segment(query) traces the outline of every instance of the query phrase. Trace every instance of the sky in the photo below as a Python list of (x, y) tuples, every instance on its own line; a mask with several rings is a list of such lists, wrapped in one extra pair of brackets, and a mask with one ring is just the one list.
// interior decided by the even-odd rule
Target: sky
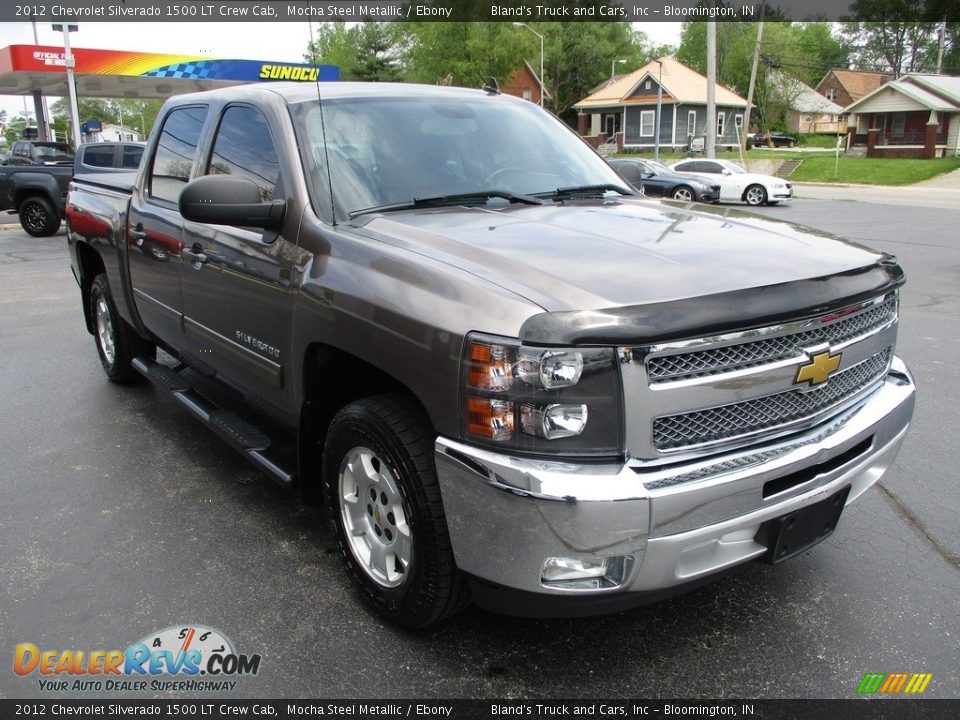
[[(244, 59), (287, 62), (302, 62), (310, 36), (310, 24), (305, 22), (275, 22), (266, 27), (264, 23), (134, 23), (80, 23), (78, 32), (71, 34), (72, 47), (204, 55), (221, 59)], [(654, 23), (635, 23), (635, 28), (642, 31), (657, 44), (679, 44), (682, 22), (658, 22)], [(0, 47), (16, 44), (33, 44), (34, 38), (32, 23), (1, 23), (0, 28)], [(50, 23), (36, 23), (39, 44), (63, 47), (63, 34), (52, 30)], [(0, 95), (0, 106), (11, 118), (24, 110), (24, 100), (20, 97)], [(32, 115), (33, 99), (27, 98), (26, 108)]]

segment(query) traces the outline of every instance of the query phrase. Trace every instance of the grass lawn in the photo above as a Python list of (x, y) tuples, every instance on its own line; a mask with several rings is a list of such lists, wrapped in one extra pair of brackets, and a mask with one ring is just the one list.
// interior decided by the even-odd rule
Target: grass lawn
[(838, 170), (835, 177), (836, 159), (831, 153), (824, 155), (804, 155), (804, 161), (789, 178), (793, 182), (829, 182), (886, 185), (906, 185), (929, 179), (941, 174), (960, 168), (960, 158), (936, 159), (849, 158), (840, 156)]

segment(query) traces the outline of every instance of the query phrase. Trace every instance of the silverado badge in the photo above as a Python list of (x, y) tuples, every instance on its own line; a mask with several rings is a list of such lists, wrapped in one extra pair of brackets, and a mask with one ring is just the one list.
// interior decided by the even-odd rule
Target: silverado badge
[(832, 373), (836, 371), (841, 363), (842, 353), (831, 355), (828, 350), (812, 356), (809, 362), (801, 366), (798, 371), (794, 383), (799, 384), (805, 382), (809, 382), (812, 387), (826, 382)]

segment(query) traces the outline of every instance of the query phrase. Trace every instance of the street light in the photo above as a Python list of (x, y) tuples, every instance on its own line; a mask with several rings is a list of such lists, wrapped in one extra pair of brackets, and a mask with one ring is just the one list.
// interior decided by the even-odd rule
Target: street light
[(52, 30), (63, 32), (64, 38), (65, 61), (67, 76), (67, 82), (70, 105), (74, 147), (78, 147), (81, 143), (78, 105), (73, 70), (75, 63), (71, 50), (69, 36), (71, 32), (78, 31), (78, 26), (73, 24), (52, 24)]
[(628, 61), (625, 59), (617, 59), (612, 61), (611, 66), (610, 84), (613, 84), (615, 81), (615, 64), (624, 64)]
[(655, 120), (655, 137), (654, 160), (659, 161), (660, 133), (661, 114), (662, 94), (662, 61), (658, 60), (653, 60), (659, 65), (658, 80), (658, 85), (657, 100)]
[(539, 78), (540, 88), (540, 106), (544, 107), (544, 36), (524, 23), (520, 22), (513, 22), (514, 26), (526, 28), (528, 30), (538, 37), (540, 41), (540, 74)]

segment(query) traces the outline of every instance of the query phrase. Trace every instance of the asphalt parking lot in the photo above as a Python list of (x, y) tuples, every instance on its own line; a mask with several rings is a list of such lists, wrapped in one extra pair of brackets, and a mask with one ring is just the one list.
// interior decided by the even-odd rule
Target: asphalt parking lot
[(101, 372), (92, 339), (85, 331), (62, 229), (54, 238), (32, 239), (17, 228), (0, 229), (0, 342), (2, 349), (0, 435), (0, 657), (0, 698), (44, 697), (35, 678), (20, 678), (9, 669), (14, 644), (30, 641), (43, 648), (118, 649), (165, 627), (197, 623), (222, 630), (242, 652), (262, 654), (260, 673), (239, 681), (233, 697), (441, 698), (768, 697), (852, 698), (866, 672), (933, 672), (927, 697), (960, 698), (960, 479), (956, 436), (960, 403), (960, 240), (956, 232), (959, 204), (953, 208), (802, 198), (789, 205), (763, 209), (763, 214), (823, 228), (898, 255), (909, 276), (902, 298), (899, 351), (916, 376), (920, 394), (914, 424), (894, 468), (847, 512), (828, 541), (780, 567), (755, 566), (695, 592), (654, 606), (603, 618), (542, 621), (508, 618), (473, 609), (427, 632), (409, 633), (387, 626), (365, 608), (344, 575), (319, 511), (304, 509), (154, 388), (110, 386)]

